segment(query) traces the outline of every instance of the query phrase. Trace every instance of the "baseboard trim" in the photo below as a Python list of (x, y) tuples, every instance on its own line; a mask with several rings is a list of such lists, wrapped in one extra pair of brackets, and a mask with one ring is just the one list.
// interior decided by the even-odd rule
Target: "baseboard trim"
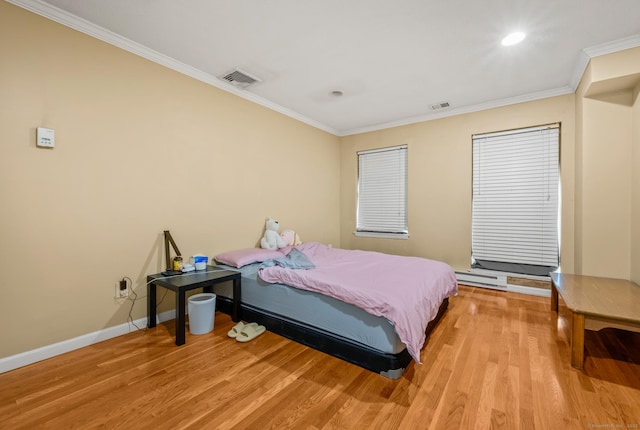
[[(148, 318), (144, 317), (133, 322), (129, 322), (90, 333), (74, 338), (21, 353), (11, 356), (0, 358), (0, 374), (59, 355), (97, 343), (138, 330), (133, 324), (139, 327), (146, 327)], [(508, 284), (507, 288), (487, 285), (482, 285), (472, 282), (461, 281), (460, 283), (475, 286), (492, 289), (533, 295), (537, 296), (550, 297), (550, 291), (537, 288)], [(170, 310), (157, 315), (157, 321), (161, 323), (170, 320), (175, 319), (175, 310)]]
[[(138, 330), (134, 325), (141, 327), (146, 327), (147, 323), (147, 316), (137, 320), (110, 327), (53, 344), (7, 357), (0, 358), (0, 374), (62, 354), (97, 343)], [(157, 315), (157, 322), (163, 322), (175, 319), (175, 310), (170, 310)]]

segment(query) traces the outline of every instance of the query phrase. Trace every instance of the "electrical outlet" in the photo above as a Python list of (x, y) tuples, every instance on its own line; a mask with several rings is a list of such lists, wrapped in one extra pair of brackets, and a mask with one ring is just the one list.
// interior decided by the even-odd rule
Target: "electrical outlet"
[(127, 280), (122, 279), (124, 280), (116, 281), (115, 286), (115, 298), (117, 299), (126, 298), (128, 297), (130, 292), (129, 290), (129, 286), (126, 281)]

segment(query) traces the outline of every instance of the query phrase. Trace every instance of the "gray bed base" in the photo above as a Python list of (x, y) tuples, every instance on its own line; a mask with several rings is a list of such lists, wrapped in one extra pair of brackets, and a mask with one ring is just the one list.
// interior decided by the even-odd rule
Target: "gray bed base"
[[(371, 348), (363, 344), (286, 317), (243, 303), (241, 303), (241, 319), (258, 323), (266, 327), (270, 331), (317, 350), (323, 352), (379, 374), (390, 379), (400, 379), (412, 359), (406, 349), (396, 354), (385, 353)], [(438, 323), (444, 314), (448, 306), (448, 298), (446, 298), (441, 305), (435, 318), (428, 325), (426, 330), (427, 336)], [(230, 314), (231, 306), (231, 299), (224, 297), (218, 297), (217, 310)]]

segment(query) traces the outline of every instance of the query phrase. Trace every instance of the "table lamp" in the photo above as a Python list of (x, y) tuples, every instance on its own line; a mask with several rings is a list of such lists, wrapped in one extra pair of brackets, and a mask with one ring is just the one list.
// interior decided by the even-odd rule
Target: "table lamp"
[(171, 235), (170, 231), (166, 230), (164, 232), (164, 244), (165, 252), (166, 270), (161, 274), (168, 276), (182, 274), (182, 271), (177, 271), (173, 270), (172, 260), (171, 258), (169, 244), (172, 247), (177, 256), (182, 256), (176, 244)]

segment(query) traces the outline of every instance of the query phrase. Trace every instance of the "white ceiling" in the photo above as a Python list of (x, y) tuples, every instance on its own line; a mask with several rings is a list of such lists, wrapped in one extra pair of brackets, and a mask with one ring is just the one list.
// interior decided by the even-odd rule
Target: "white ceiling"
[[(545, 97), (574, 92), (589, 57), (640, 45), (640, 0), (242, 0), (238, 1), (200, 0), (7, 0), (209, 83), (338, 135), (345, 135)], [(263, 80), (242, 91), (218, 78), (237, 68)], [(515, 29), (529, 34), (521, 45), (501, 47), (501, 37)], [(448, 101), (451, 107), (433, 112), (430, 105)], [(345, 92), (342, 97), (331, 96), (333, 89)]]

